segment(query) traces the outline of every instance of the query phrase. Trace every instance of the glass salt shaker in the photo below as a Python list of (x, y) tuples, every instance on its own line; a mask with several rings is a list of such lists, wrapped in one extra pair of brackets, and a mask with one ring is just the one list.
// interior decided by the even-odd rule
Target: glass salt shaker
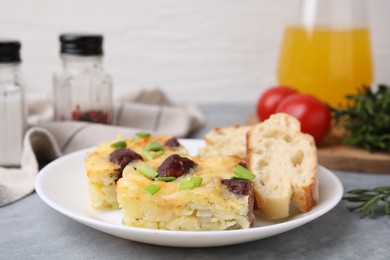
[(15, 166), (20, 165), (21, 161), (23, 138), (26, 127), (26, 115), (24, 101), (24, 92), (19, 65), (21, 64), (20, 53), (21, 45), (19, 41), (9, 40), (0, 40), (0, 118), (1, 122), (0, 127), (0, 165), (7, 166)]
[(55, 119), (60, 121), (64, 120), (83, 121), (106, 124), (110, 124), (112, 119), (112, 81), (109, 75), (104, 72), (102, 67), (103, 47), (103, 35), (76, 34), (63, 34), (59, 37), (61, 45), (61, 56), (63, 67), (63, 73), (54, 75), (53, 90), (53, 95)]

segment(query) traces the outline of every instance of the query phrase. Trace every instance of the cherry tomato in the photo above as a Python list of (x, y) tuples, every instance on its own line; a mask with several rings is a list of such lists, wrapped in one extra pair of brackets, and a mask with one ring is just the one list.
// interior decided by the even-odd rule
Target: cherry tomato
[(298, 92), (294, 89), (286, 86), (275, 86), (266, 90), (260, 97), (257, 103), (257, 115), (260, 120), (263, 121), (269, 118), (270, 115), (274, 114), (277, 107), (282, 100), (288, 96), (296, 93)]
[(322, 102), (316, 98), (310, 95), (306, 94), (293, 94), (283, 99), (276, 109), (275, 113), (283, 112), (288, 114), (296, 118), (300, 121), (301, 125), (301, 131), (308, 134), (312, 135), (318, 144), (325, 136), (329, 130), (331, 121), (331, 115), (330, 111), (326, 105)]

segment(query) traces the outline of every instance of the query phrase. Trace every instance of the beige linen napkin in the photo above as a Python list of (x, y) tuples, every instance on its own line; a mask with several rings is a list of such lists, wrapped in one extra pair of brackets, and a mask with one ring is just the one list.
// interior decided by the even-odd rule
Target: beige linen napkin
[(6, 205), (31, 193), (34, 189), (34, 182), (39, 170), (39, 167), (65, 154), (82, 149), (95, 146), (101, 142), (113, 139), (119, 134), (125, 137), (130, 137), (140, 131), (147, 131), (157, 134), (166, 134), (178, 137), (184, 137), (202, 126), (204, 122), (204, 117), (198, 108), (192, 104), (184, 105), (174, 105), (160, 89), (153, 89), (135, 92), (124, 90), (114, 93), (114, 105), (115, 109), (113, 125), (106, 125), (81, 122), (54, 122), (52, 106), (49, 99), (41, 95), (29, 96), (27, 100), (29, 129), (25, 135), (23, 145), (23, 152), (21, 160), (21, 167), (13, 169), (0, 167), (0, 206)]

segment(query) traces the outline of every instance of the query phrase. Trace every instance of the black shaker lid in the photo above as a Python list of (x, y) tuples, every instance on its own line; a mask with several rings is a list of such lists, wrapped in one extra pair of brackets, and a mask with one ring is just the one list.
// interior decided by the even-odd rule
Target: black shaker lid
[(103, 36), (98, 34), (63, 34), (59, 37), (61, 44), (61, 53), (66, 54), (72, 54), (76, 55), (89, 56), (102, 55), (103, 53), (102, 44), (103, 46)]
[(4, 40), (0, 39), (0, 63), (19, 62), (21, 61), (20, 56), (21, 43), (19, 41), (13, 40)]

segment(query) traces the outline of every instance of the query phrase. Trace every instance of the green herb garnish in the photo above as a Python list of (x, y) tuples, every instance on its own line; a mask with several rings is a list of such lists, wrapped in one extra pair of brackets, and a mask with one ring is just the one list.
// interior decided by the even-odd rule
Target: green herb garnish
[(149, 152), (148, 151), (144, 151), (143, 153), (143, 157), (146, 159), (148, 160), (146, 161), (152, 161), (154, 159), (153, 155)]
[(199, 187), (201, 184), (203, 180), (203, 178), (199, 176), (195, 176), (193, 177), (189, 180), (193, 182), (193, 187)]
[(157, 141), (153, 141), (148, 144), (148, 145), (144, 147), (144, 150), (149, 152), (152, 151), (159, 151), (163, 150), (163, 149), (162, 145), (158, 142)]
[(151, 134), (147, 132), (139, 132), (135, 134), (137, 135), (136, 136), (143, 138), (146, 138), (151, 136)]
[(356, 189), (348, 191), (349, 196), (343, 197), (343, 199), (350, 202), (359, 203), (357, 206), (352, 207), (348, 207), (350, 212), (357, 210), (360, 214), (361, 218), (362, 218), (368, 215), (373, 216), (375, 212), (380, 206), (382, 204), (384, 204), (384, 212), (385, 216), (390, 214), (390, 186), (382, 186), (371, 189)]
[(152, 161), (153, 159), (158, 157), (164, 154), (164, 151), (163, 150), (155, 151), (148, 151), (144, 150), (143, 153), (143, 157), (148, 161)]
[(237, 165), (234, 169), (233, 171), (236, 176), (232, 178), (238, 179), (245, 180), (251, 180), (255, 178), (255, 175), (244, 167), (240, 165)]
[(234, 180), (249, 180), (247, 179), (246, 179), (239, 177), (234, 176), (229, 179)]
[(161, 187), (155, 184), (150, 184), (149, 186), (145, 187), (143, 191), (151, 195), (153, 195), (157, 193), (161, 188)]
[(112, 148), (126, 148), (127, 146), (126, 142), (124, 141), (119, 141), (110, 145)]
[(166, 176), (168, 177), (158, 177), (154, 178), (155, 181), (159, 181), (170, 182), (176, 180), (176, 177), (170, 176)]
[(158, 174), (158, 172), (152, 169), (150, 166), (146, 165), (142, 165), (137, 168), (137, 171), (146, 177), (150, 179), (151, 179), (155, 178)]
[(203, 178), (199, 176), (194, 176), (188, 181), (180, 183), (179, 189), (180, 191), (185, 190), (191, 189), (195, 187), (199, 187), (201, 184), (203, 180)]
[(154, 153), (156, 158), (157, 157), (158, 157), (164, 154), (164, 150), (161, 150), (157, 151)]
[(336, 124), (341, 126), (347, 131), (347, 135), (343, 140), (344, 143), (350, 145), (364, 148), (370, 151), (390, 151), (390, 86), (383, 85), (379, 85), (376, 92), (372, 91), (370, 87), (365, 86), (360, 89), (357, 94), (346, 96), (347, 104), (345, 108), (337, 109), (331, 108)]
[(194, 182), (190, 181), (188, 181), (180, 183), (179, 190), (179, 191), (192, 189), (194, 186)]

